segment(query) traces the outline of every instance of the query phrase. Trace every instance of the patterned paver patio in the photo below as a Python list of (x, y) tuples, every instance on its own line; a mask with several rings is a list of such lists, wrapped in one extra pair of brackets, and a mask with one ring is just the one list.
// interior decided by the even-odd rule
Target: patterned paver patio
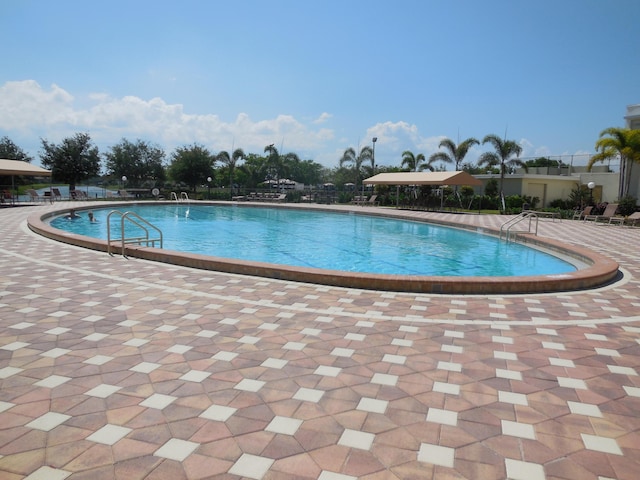
[[(618, 283), (592, 291), (510, 296), (446, 296), (346, 289), (211, 272), (118, 257), (57, 243), (31, 233), (25, 223), (28, 214), (59, 208), (61, 204), (0, 209), (0, 479), (277, 479), (368, 480), (449, 478), (574, 479), (637, 479), (640, 471), (640, 308), (640, 230), (572, 221), (541, 221), (539, 235), (590, 248), (619, 262), (625, 277)], [(499, 216), (417, 214), (494, 227), (500, 224)]]

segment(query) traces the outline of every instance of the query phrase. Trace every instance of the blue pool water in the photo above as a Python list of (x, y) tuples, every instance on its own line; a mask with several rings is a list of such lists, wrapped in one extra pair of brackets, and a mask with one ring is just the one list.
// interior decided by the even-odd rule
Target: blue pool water
[[(577, 270), (574, 265), (538, 250), (467, 231), (418, 222), (352, 214), (276, 208), (257, 208), (237, 206), (169, 205), (151, 206), (132, 205), (125, 210), (137, 213), (163, 231), (164, 248), (219, 257), (297, 266), (370, 273), (440, 276), (510, 276), (558, 274)], [(107, 238), (106, 218), (111, 209), (96, 210), (97, 223), (89, 223), (86, 211), (79, 212), (82, 218), (70, 221), (60, 216), (52, 220), (51, 225), (62, 230), (103, 239)], [(114, 215), (112, 219), (112, 236), (120, 237), (120, 216)], [(136, 235), (134, 227), (129, 225), (126, 236)]]

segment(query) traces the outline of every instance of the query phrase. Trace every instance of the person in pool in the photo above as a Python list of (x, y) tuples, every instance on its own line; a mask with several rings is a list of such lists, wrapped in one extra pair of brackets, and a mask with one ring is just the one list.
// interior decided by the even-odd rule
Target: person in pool
[(68, 214), (65, 218), (69, 220), (74, 220), (82, 217), (76, 214), (75, 209), (71, 209)]
[(88, 214), (88, 218), (91, 223), (93, 223), (97, 222), (97, 220), (94, 215), (93, 212), (89, 211)]

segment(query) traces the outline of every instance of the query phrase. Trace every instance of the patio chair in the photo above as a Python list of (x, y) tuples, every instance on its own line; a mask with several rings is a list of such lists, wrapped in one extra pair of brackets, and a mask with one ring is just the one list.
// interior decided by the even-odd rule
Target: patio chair
[(618, 208), (618, 204), (608, 204), (602, 214), (588, 215), (584, 216), (584, 221), (592, 220), (596, 223), (602, 220), (609, 220), (613, 217), (615, 217), (615, 214)]
[(640, 212), (635, 212), (630, 215), (625, 217), (623, 216), (615, 216), (610, 218), (609, 221), (610, 224), (617, 223), (624, 226), (624, 223), (628, 223), (630, 226), (634, 226), (640, 219)]
[(635, 212), (633, 213), (627, 217), (626, 218), (625, 220), (628, 224), (629, 222), (631, 226), (635, 226), (640, 219), (640, 212)]
[(35, 202), (40, 202), (42, 199), (38, 193), (33, 189), (28, 189), (27, 192), (30, 198), (30, 201)]
[(370, 205), (377, 206), (379, 202), (377, 200), (377, 195), (372, 195), (369, 199), (364, 202), (363, 201), (363, 205)]
[(56, 187), (52, 188), (53, 198), (57, 201), (62, 200), (62, 196), (60, 191), (59, 188), (54, 188)]
[(574, 214), (572, 218), (574, 220), (581, 220), (585, 218), (583, 217), (590, 215), (592, 210), (593, 210), (593, 206), (586, 206), (582, 211), (574, 213)]

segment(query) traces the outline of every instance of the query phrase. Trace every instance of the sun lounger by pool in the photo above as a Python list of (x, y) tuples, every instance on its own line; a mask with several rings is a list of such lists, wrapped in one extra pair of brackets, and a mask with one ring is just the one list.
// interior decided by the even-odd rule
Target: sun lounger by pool
[(635, 212), (630, 215), (625, 217), (623, 216), (615, 216), (610, 218), (609, 221), (610, 224), (617, 223), (624, 226), (625, 222), (631, 226), (635, 226), (638, 221), (640, 221), (640, 212)]
[(610, 220), (613, 216), (614, 218), (619, 204), (608, 204), (605, 209), (605, 210), (602, 214), (588, 215), (584, 216), (584, 221), (588, 221), (593, 220), (595, 223), (599, 221), (606, 220)]
[(582, 211), (578, 212), (575, 213), (572, 218), (574, 220), (583, 220), (586, 216), (590, 215), (593, 208), (593, 206), (586, 206)]
[(27, 192), (30, 198), (30, 201), (35, 202), (40, 202), (42, 199), (38, 193), (33, 189), (28, 189)]

